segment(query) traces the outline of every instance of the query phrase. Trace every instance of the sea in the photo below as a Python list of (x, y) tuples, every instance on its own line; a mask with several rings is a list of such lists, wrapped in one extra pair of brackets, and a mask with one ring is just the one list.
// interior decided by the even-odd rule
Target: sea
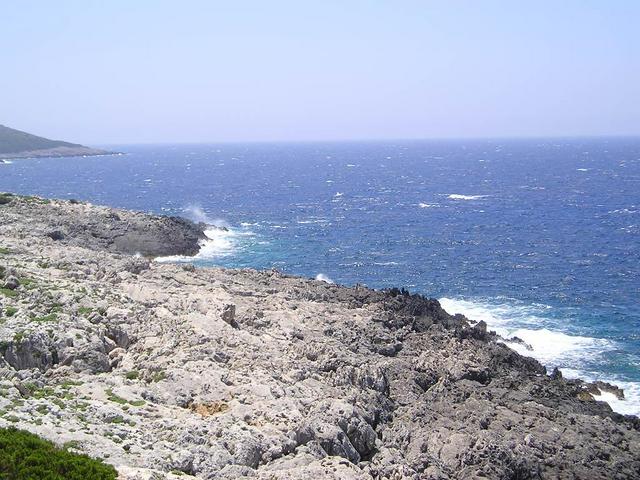
[(229, 229), (207, 229), (208, 239), (197, 256), (160, 259), (202, 265), (272, 269), (345, 285), (364, 284), (374, 288), (403, 287), (438, 299), (447, 311), (486, 321), (490, 328), (507, 338), (518, 336), (532, 348), (510, 344), (522, 353), (536, 358), (550, 369), (558, 366), (565, 376), (612, 382), (624, 388), (626, 400), (603, 395), (617, 412), (640, 415), (640, 138), (602, 138), (353, 142), (147, 145), (108, 145), (120, 155), (92, 157), (13, 160), (0, 164), (0, 191), (79, 200), (160, 214), (179, 215)]

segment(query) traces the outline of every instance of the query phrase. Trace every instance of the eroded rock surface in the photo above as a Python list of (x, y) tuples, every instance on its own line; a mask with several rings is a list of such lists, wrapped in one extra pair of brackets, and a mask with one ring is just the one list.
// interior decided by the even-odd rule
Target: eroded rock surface
[(135, 212), (95, 206), (73, 201), (52, 201), (35, 197), (21, 197), (8, 194), (1, 194), (6, 202), (2, 219), (7, 226), (12, 226), (14, 234), (30, 239), (42, 237), (57, 243), (60, 247), (69, 245), (78, 246), (90, 249), (153, 257), (177, 255), (194, 255), (200, 250), (200, 242), (206, 238), (203, 232), (203, 227), (183, 218), (158, 216)]
[[(98, 225), (117, 232), (163, 224), (163, 219), (82, 204), (18, 200), (0, 205), (0, 275), (16, 277), (18, 286), (0, 292), (0, 425), (23, 428), (114, 464), (123, 478), (282, 479), (443, 479), (638, 478), (640, 470), (640, 424), (637, 418), (614, 414), (606, 403), (593, 401), (593, 386), (548, 374), (540, 364), (505, 347), (481, 324), (448, 315), (437, 302), (399, 290), (375, 291), (362, 287), (347, 288), (266, 271), (202, 269), (157, 263), (116, 252), (129, 251), (111, 237), (91, 238)], [(199, 238), (192, 224), (171, 220), (171, 228), (185, 228), (184, 238)], [(46, 233), (56, 230), (64, 234), (59, 240)]]

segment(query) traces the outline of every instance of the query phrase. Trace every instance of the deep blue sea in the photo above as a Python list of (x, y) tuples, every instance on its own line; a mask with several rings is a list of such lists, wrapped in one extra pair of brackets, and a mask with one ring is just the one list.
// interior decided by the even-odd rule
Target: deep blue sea
[(109, 146), (127, 155), (81, 158), (15, 160), (0, 166), (0, 191), (84, 200), (100, 204), (166, 214), (176, 214), (231, 227), (229, 233), (210, 232), (211, 238), (194, 261), (200, 264), (279, 269), (288, 273), (321, 278), (343, 284), (362, 283), (376, 288), (400, 286), (438, 298), (450, 313), (462, 313), (477, 320), (483, 319), (501, 334), (520, 336), (534, 348), (523, 352), (539, 359), (549, 367), (559, 366), (566, 375), (613, 381), (624, 387), (628, 400), (610, 402), (616, 410), (640, 415), (640, 138), (590, 139), (419, 141), (329, 143)]

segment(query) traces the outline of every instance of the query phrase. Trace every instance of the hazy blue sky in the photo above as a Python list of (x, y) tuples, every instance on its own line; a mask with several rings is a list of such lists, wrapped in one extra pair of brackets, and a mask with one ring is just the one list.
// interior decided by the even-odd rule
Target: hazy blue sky
[(495, 136), (640, 134), (640, 0), (434, 1), (277, 1), (120, 0), (36, 1), (0, 1), (0, 123), (51, 137), (94, 144), (151, 142), (411, 138)]

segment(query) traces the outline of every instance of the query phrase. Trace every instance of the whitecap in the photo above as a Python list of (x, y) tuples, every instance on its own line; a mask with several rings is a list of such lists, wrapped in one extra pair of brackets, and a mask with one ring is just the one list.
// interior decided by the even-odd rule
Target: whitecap
[(417, 205), (421, 208), (432, 208), (439, 207), (439, 205), (438, 204), (420, 203)]
[(329, 223), (329, 220), (324, 218), (309, 218), (311, 219), (299, 220), (295, 223), (299, 224), (322, 224)]
[(339, 192), (338, 192), (333, 196), (335, 197), (339, 197), (343, 196), (343, 193)]
[(488, 197), (488, 195), (472, 195), (454, 194), (450, 194), (447, 196), (449, 199), (456, 200), (476, 200)]

